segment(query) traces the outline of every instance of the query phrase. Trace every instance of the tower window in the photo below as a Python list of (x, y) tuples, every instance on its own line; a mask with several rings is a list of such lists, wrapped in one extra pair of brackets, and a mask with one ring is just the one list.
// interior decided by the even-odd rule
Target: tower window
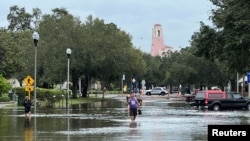
[(160, 30), (158, 30), (158, 37), (160, 37)]

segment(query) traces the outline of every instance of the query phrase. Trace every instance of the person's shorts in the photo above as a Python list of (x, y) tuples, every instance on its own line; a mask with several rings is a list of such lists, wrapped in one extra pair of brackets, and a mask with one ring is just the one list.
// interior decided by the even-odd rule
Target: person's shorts
[(31, 108), (25, 108), (25, 113), (29, 113), (31, 110)]
[(134, 109), (130, 109), (130, 116), (137, 116), (137, 108), (132, 108)]

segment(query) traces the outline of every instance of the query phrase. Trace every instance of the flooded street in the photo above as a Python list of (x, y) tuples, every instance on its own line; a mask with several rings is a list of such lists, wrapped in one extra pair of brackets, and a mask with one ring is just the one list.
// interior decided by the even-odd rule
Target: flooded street
[(22, 108), (0, 109), (0, 123), (1, 121), (0, 136), (1, 141), (78, 141), (82, 140), (93, 141), (125, 141), (129, 140), (138, 141), (184, 141), (207, 140), (207, 125), (216, 124), (235, 124), (239, 125), (250, 124), (250, 112), (242, 110), (234, 111), (220, 111), (216, 112), (203, 110), (199, 111), (188, 107), (184, 101), (172, 100), (165, 97), (153, 96), (144, 96), (142, 111), (142, 115), (139, 114), (135, 122), (131, 122), (128, 112), (124, 97), (115, 97), (112, 99), (105, 99), (101, 102), (97, 102), (89, 104), (75, 105), (68, 111), (65, 109), (55, 108), (57, 109), (37, 109), (37, 114), (32, 116), (31, 120), (25, 120)]

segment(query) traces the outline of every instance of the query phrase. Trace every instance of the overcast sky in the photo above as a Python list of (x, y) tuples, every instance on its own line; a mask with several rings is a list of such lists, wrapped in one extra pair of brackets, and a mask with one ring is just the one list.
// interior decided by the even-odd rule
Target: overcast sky
[(0, 11), (0, 27), (7, 27), (8, 25), (7, 17), (10, 7), (16, 5), (20, 8), (24, 7), (27, 13), (32, 13), (32, 8), (39, 8), (42, 12), (42, 14), (52, 14), (52, 9), (57, 8), (65, 8), (68, 12), (76, 17), (80, 17), (81, 21), (85, 22), (87, 16), (91, 15), (95, 18), (103, 19), (105, 23), (114, 23), (122, 30), (128, 33), (133, 37), (132, 42), (136, 47), (147, 53), (150, 53), (152, 37), (152, 31), (154, 24), (161, 24), (163, 28), (163, 32), (165, 45), (171, 46), (176, 50), (184, 47), (189, 46), (189, 41), (194, 32), (198, 31), (200, 26), (199, 22), (202, 21), (208, 25), (212, 25), (211, 21), (207, 20), (210, 15), (211, 17), (211, 9), (214, 7), (209, 0), (1, 0)]

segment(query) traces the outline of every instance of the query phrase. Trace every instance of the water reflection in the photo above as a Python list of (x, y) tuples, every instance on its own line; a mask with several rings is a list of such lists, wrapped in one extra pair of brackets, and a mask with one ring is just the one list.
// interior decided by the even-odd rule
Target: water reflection
[(73, 112), (79, 112), (79, 110), (89, 111), (89, 110), (93, 111), (94, 110), (106, 110), (108, 108), (119, 108), (124, 106), (125, 104), (123, 102), (112, 99), (105, 99), (103, 100), (102, 100), (98, 102), (89, 103), (79, 104), (72, 105), (72, 108)]
[(70, 141), (70, 120), (69, 109), (68, 111), (67, 124), (67, 133), (68, 131), (67, 136), (67, 141)]
[(24, 123), (24, 140), (27, 141), (33, 141), (34, 137), (33, 128), (31, 126), (31, 118), (25, 118)]
[[(138, 135), (138, 131), (137, 131), (136, 127), (133, 127), (131, 128), (131, 125), (130, 125), (131, 130), (130, 128), (129, 132), (128, 130), (128, 135), (130, 139), (134, 139), (132, 138), (135, 137)], [(132, 124), (136, 124), (137, 123), (132, 123)], [(133, 126), (138, 126), (136, 125), (132, 125)]]
[(25, 118), (24, 122), (25, 120), (24, 125), (25, 130), (26, 129), (29, 129), (31, 126), (31, 119), (29, 118)]
[(136, 128), (137, 127), (137, 123), (135, 122), (131, 122), (129, 126), (131, 128)]
[(34, 117), (34, 141), (36, 141), (37, 135), (37, 117)]

